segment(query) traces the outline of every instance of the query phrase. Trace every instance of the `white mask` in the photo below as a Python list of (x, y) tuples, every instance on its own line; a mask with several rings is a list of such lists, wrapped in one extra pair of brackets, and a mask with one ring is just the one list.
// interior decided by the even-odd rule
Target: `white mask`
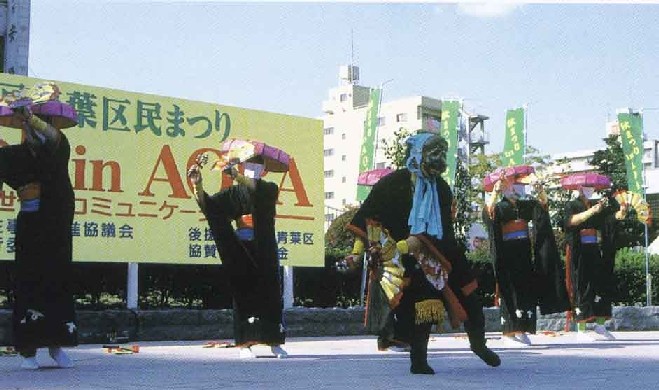
[(526, 194), (526, 185), (522, 184), (513, 184), (513, 191), (514, 191), (518, 198), (524, 197)]
[(596, 190), (592, 187), (582, 187), (582, 192), (584, 196), (586, 199), (590, 199), (592, 198), (595, 191)]
[(256, 163), (246, 162), (244, 165), (244, 176), (253, 179), (257, 179), (261, 178), (262, 175), (264, 170), (264, 166), (265, 165)]

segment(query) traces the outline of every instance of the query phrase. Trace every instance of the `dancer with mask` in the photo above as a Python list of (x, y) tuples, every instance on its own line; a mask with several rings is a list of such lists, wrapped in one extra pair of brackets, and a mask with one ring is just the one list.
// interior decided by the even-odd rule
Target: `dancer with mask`
[(502, 331), (505, 344), (512, 346), (521, 346), (532, 345), (528, 334), (536, 334), (536, 306), (540, 306), (541, 314), (564, 312), (570, 306), (562, 277), (561, 261), (546, 206), (547, 198), (541, 185), (536, 185), (538, 200), (526, 195), (526, 183), (533, 172), (533, 168), (529, 166), (515, 166), (499, 170), (490, 175), (499, 177), (495, 184), (489, 200), (483, 212), (483, 219), (488, 228), (490, 240), (490, 249), (496, 280), (500, 293), (500, 304)]
[[(611, 341), (616, 338), (604, 327), (605, 320), (612, 316), (612, 301), (615, 284), (613, 273), (616, 248), (615, 243), (618, 221), (624, 219), (627, 213), (627, 204), (619, 204), (614, 197), (603, 197), (598, 200), (594, 198), (597, 184), (569, 185), (578, 182), (576, 175), (564, 178), (561, 182), (564, 188), (578, 190), (578, 196), (565, 204), (566, 267), (568, 288), (576, 317), (578, 332), (589, 339), (596, 337), (585, 329), (588, 323), (594, 324), (594, 332)], [(601, 184), (599, 190), (609, 186), (610, 182), (606, 176), (589, 172), (590, 177), (598, 177)]]
[[(281, 289), (279, 262), (275, 230), (276, 203), (278, 195), (278, 186), (261, 178), (264, 171), (263, 159), (260, 155), (243, 162), (244, 174), (240, 173), (237, 165), (230, 164), (224, 167), (224, 173), (228, 174), (238, 183), (209, 196), (203, 189), (201, 171), (198, 164), (194, 164), (188, 171), (188, 176), (192, 182), (196, 201), (206, 217), (223, 264), (228, 274), (233, 301), (233, 318), (235, 343), (240, 349), (240, 358), (252, 358), (257, 356), (251, 347), (260, 344), (270, 346), (272, 354), (279, 358), (287, 357), (287, 353), (281, 346), (286, 341), (282, 315), (283, 305)], [(236, 224), (235, 230), (232, 221)]]
[[(450, 271), (447, 285), (456, 296), (467, 317), (464, 327), (468, 335), (472, 351), (490, 366), (500, 366), (500, 360), (496, 353), (486, 347), (482, 305), (476, 294), (477, 283), (471, 272), (463, 250), (455, 238), (452, 213), (453, 195), (448, 184), (440, 175), (446, 170), (446, 159), (447, 143), (441, 136), (430, 133), (420, 133), (409, 138), (406, 142), (408, 149), (405, 169), (398, 170), (382, 178), (373, 188), (348, 226), (357, 237), (351, 256), (359, 256), (364, 250), (369, 222), (381, 225), (400, 245), (401, 252), (408, 252), (404, 249), (410, 235), (420, 237), (450, 262)], [(440, 308), (436, 300), (442, 296), (431, 285), (424, 275), (420, 264), (412, 257), (406, 257), (403, 262), (409, 283), (403, 290), (400, 302), (391, 316), (383, 304), (366, 310), (382, 308), (386, 311), (379, 316), (383, 328), (386, 318), (393, 318), (394, 335), (410, 343), (411, 372), (415, 374), (433, 374), (434, 370), (427, 364), (427, 347), (431, 325), (438, 317), (433, 318), (434, 308)]]

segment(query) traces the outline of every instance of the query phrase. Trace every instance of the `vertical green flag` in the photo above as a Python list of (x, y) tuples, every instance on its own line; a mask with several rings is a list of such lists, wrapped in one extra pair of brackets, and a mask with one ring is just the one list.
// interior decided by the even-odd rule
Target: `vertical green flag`
[(456, 100), (451, 100), (449, 101), (442, 101), (441, 108), (441, 126), (440, 135), (446, 140), (448, 147), (446, 158), (447, 168), (443, 175), (448, 184), (452, 187), (455, 185), (455, 176), (457, 160), (459, 123), (460, 110), (461, 102)]
[(524, 108), (518, 108), (516, 109), (508, 110), (506, 114), (506, 129), (504, 147), (502, 158), (502, 162), (504, 166), (509, 166), (520, 165), (524, 163), (524, 152), (526, 147), (525, 143), (524, 128)]
[[(380, 99), (381, 89), (372, 89), (370, 95), (368, 106), (366, 112), (366, 118), (364, 124), (364, 134), (360, 154), (359, 173), (373, 169), (374, 152), (376, 132), (378, 124), (378, 115)], [(358, 185), (357, 194), (357, 200), (361, 202), (365, 199), (370, 191), (370, 187)]]
[(641, 115), (638, 113), (618, 113), (618, 121), (623, 152), (625, 156), (627, 182), (629, 191), (642, 195), (644, 194), (643, 185), (643, 166), (642, 159), (644, 150), (643, 145), (643, 124)]

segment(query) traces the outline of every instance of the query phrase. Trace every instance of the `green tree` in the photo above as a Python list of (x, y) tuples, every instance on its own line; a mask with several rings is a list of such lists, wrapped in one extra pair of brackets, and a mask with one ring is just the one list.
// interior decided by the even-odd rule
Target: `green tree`
[(606, 145), (605, 149), (595, 151), (593, 157), (589, 162), (589, 164), (595, 167), (597, 171), (608, 176), (612, 181), (614, 191), (620, 189), (627, 189), (627, 184), (625, 159), (621, 144), (617, 135), (612, 135), (604, 139)]
[(393, 140), (388, 141), (384, 138), (382, 141), (384, 148), (385, 156), (392, 164), (395, 169), (400, 169), (405, 167), (405, 160), (407, 149), (405, 141), (408, 137), (412, 135), (412, 132), (402, 127), (395, 131), (394, 132)]
[(469, 230), (475, 219), (474, 212), (474, 208), (472, 204), (472, 182), (467, 168), (459, 159), (456, 166), (456, 173), (454, 195), (456, 210), (456, 217), (454, 222), (454, 226), (456, 238), (466, 249)]
[(350, 207), (349, 209), (335, 219), (334, 219), (325, 234), (325, 255), (337, 258), (341, 258), (347, 255), (352, 249), (354, 241), (354, 234), (348, 230), (347, 226), (355, 215), (359, 207)]
[[(471, 157), (471, 163), (469, 167), (468, 173), (470, 177), (470, 186), (471, 190), (469, 196), (469, 200), (474, 210), (482, 210), (484, 206), (485, 196), (485, 191), (483, 185), (483, 181), (487, 174), (494, 171), (496, 168), (501, 166), (501, 157), (502, 153), (496, 153), (492, 154), (478, 154)], [(476, 212), (471, 215), (472, 221), (477, 221), (481, 219), (480, 213)]]

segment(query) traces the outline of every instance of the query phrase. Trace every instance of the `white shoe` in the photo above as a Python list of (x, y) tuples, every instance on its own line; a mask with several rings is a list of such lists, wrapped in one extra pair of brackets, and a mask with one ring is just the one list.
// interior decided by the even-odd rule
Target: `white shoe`
[(35, 370), (39, 369), (39, 366), (35, 356), (31, 357), (22, 357), (21, 369), (31, 370)]
[(515, 338), (521, 342), (525, 344), (530, 346), (532, 343), (530, 339), (526, 333), (517, 333), (516, 335), (515, 333)]
[(597, 341), (598, 339), (597, 334), (591, 331), (578, 331), (577, 334), (577, 340), (581, 342), (590, 342)]
[(516, 337), (514, 336), (510, 336), (506, 335), (501, 337), (504, 343), (504, 346), (509, 347), (517, 347), (515, 348), (523, 347), (527, 347), (528, 345), (524, 343)]
[(594, 332), (602, 336), (607, 340), (615, 340), (616, 338), (606, 329), (604, 325), (597, 324), (594, 328)]
[(275, 345), (277, 346), (271, 346), (271, 350), (273, 354), (274, 355), (278, 358), (280, 359), (288, 357), (288, 353), (279, 345)]
[(242, 347), (244, 348), (240, 348), (240, 355), (239, 355), (241, 359), (251, 359), (256, 357), (249, 347)]
[(58, 347), (49, 347), (49, 354), (53, 360), (57, 363), (58, 367), (63, 368), (71, 368), (75, 366), (68, 356), (63, 350), (62, 348)]

